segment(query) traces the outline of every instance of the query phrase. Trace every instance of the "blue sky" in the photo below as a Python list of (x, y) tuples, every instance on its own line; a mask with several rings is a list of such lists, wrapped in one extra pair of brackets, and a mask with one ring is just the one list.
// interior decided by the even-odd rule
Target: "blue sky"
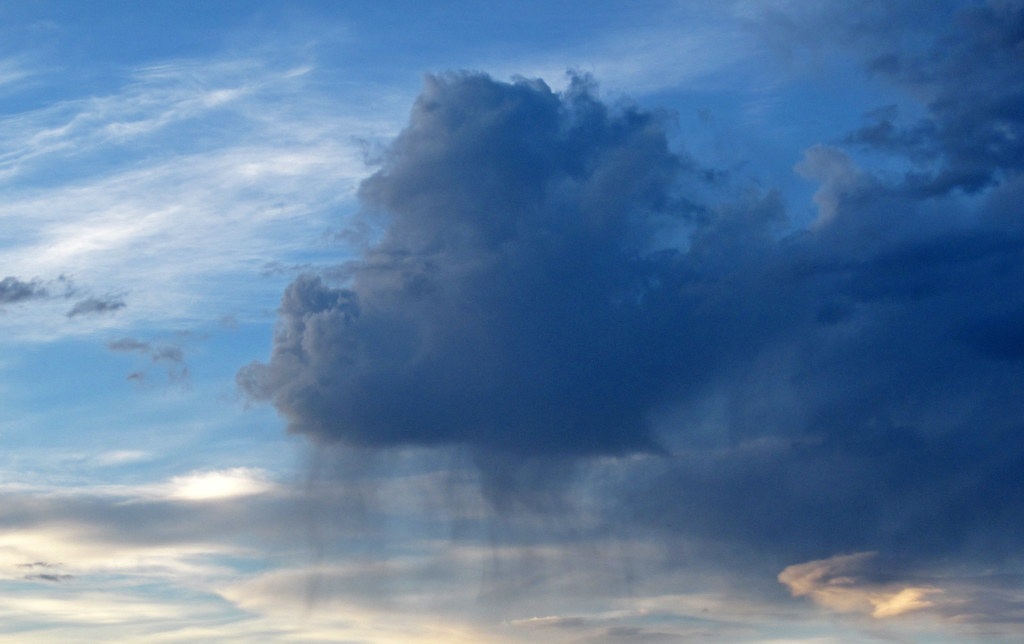
[(1024, 6), (1016, 2), (730, 2), (348, 2), (33, 2), (0, 7), (0, 642), (655, 642), (790, 643), (1019, 641), (1024, 617), (1019, 529), (1024, 523), (1024, 330)]

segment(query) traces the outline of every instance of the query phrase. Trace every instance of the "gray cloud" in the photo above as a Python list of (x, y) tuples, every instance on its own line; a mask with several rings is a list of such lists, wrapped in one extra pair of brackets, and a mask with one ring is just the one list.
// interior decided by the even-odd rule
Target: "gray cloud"
[(54, 583), (60, 583), (74, 578), (74, 575), (62, 574), (41, 573), (24, 576), (24, 579), (32, 581), (32, 580), (49, 582)]
[[(785, 202), (774, 192), (739, 192), (712, 200), (699, 164), (667, 147), (669, 119), (657, 112), (605, 106), (582, 80), (558, 95), (537, 80), (500, 83), (477, 73), (431, 77), (404, 130), (360, 191), (367, 221), (377, 222), (382, 234), (339, 276), (302, 275), (284, 293), (270, 360), (241, 369), (238, 383), (251, 398), (272, 401), (294, 431), (320, 442), (384, 449), (406, 446), (454, 446), (471, 452), (491, 501), (558, 491), (574, 482), (587, 482), (600, 497), (606, 530), (628, 529), (705, 542), (733, 555), (755, 550), (777, 567), (832, 557), (838, 553), (879, 550), (925, 567), (955, 552), (978, 562), (997, 563), (1020, 553), (1016, 527), (1024, 523), (1023, 352), (1019, 324), (1024, 318), (1024, 179), (1015, 150), (1016, 112), (997, 113), (987, 87), (1006, 81), (1000, 100), (1019, 107), (1016, 85), (1008, 81), (1012, 49), (982, 52), (979, 33), (1004, 34), (1015, 23), (993, 4), (947, 33), (974, 94), (966, 93), (949, 108), (951, 62), (930, 50), (899, 54), (917, 66), (882, 71), (908, 86), (927, 74), (934, 92), (925, 119), (883, 145), (889, 126), (848, 139), (904, 156), (920, 168), (894, 179), (859, 167), (843, 149), (823, 145), (810, 149), (797, 170), (819, 183), (817, 221), (805, 231), (788, 228)], [(1005, 122), (1009, 132), (995, 148), (983, 142)]]
[(116, 352), (129, 353), (135, 352), (148, 355), (152, 349), (151, 345), (147, 342), (137, 340), (130, 338), (122, 338), (108, 342), (107, 346), (111, 350)]
[[(123, 353), (135, 353), (149, 358), (152, 363), (166, 365), (166, 378), (168, 383), (186, 384), (189, 378), (189, 371), (185, 363), (185, 352), (181, 347), (174, 344), (155, 343), (125, 337), (108, 342), (107, 347), (112, 351)], [(137, 370), (128, 375), (126, 379), (144, 386), (149, 380), (146, 371)]]
[[(885, 30), (889, 38), (873, 44), (868, 71), (927, 99), (927, 115), (910, 122), (902, 119), (894, 106), (870, 114), (868, 124), (846, 137), (846, 141), (904, 155), (918, 166), (905, 176), (904, 187), (925, 196), (956, 190), (975, 192), (993, 184), (1008, 172), (1024, 170), (1024, 88), (1018, 71), (1024, 62), (1020, 45), (1024, 30), (1024, 10), (1019, 2), (991, 2), (987, 3), (961, 3), (935, 12), (946, 20), (935, 26), (934, 17), (923, 22), (896, 20)], [(926, 44), (912, 47), (907, 33), (918, 33)], [(917, 31), (925, 27), (930, 29), (925, 35)]]
[(102, 298), (90, 297), (77, 301), (67, 313), (67, 317), (75, 317), (81, 315), (110, 313), (121, 309), (126, 306), (125, 302), (119, 297), (115, 296), (107, 296)]
[(384, 168), (361, 186), (365, 208), (389, 218), (384, 239), (348, 268), (350, 287), (335, 288), (316, 276), (303, 275), (288, 288), (282, 302), (273, 356), (268, 364), (250, 364), (238, 379), (252, 397), (271, 399), (289, 419), (291, 429), (324, 440), (371, 446), (465, 444), (481, 452), (565, 456), (658, 449), (644, 415), (673, 381), (667, 366), (678, 350), (670, 327), (678, 304), (666, 296), (676, 281), (674, 253), (657, 251), (657, 232), (684, 226), (690, 215), (672, 193), (678, 177), (691, 169), (667, 148), (663, 116), (634, 109), (612, 111), (596, 100), (582, 80), (561, 97), (536, 80), (504, 84), (469, 74), (431, 78), (413, 113), (411, 123), (392, 148)]
[(163, 346), (153, 352), (152, 359), (155, 362), (160, 362), (162, 361), (176, 363), (182, 363), (184, 359), (184, 352), (180, 347), (172, 346)]
[(0, 280), (0, 304), (11, 304), (36, 299), (46, 298), (49, 294), (47, 290), (39, 280), (24, 281), (12, 276), (8, 276)]

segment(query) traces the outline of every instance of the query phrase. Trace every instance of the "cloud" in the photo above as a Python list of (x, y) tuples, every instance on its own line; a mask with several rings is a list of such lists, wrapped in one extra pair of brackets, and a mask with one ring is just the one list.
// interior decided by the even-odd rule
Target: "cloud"
[(25, 580), (35, 580), (58, 583), (68, 580), (73, 579), (73, 575), (46, 573), (39, 573), (25, 576)]
[(510, 61), (507, 57), (490, 56), (472, 65), (487, 70), (495, 77), (504, 78), (519, 75), (546, 78), (555, 88), (564, 89), (570, 82), (563, 72), (568, 68), (584, 71), (601, 79), (603, 86), (615, 92), (625, 91), (634, 94), (649, 94), (683, 86), (693, 89), (705, 89), (720, 84), (720, 78), (747, 63), (754, 54), (749, 41), (736, 21), (731, 19), (736, 3), (726, 2), (713, 5), (669, 4), (648, 7), (643, 13), (628, 12), (617, 29), (609, 33), (587, 38), (584, 26), (570, 38), (562, 38), (556, 51), (533, 52)]
[[(185, 383), (189, 376), (189, 370), (185, 364), (185, 352), (181, 347), (173, 344), (156, 344), (127, 337), (109, 341), (107, 346), (110, 350), (121, 353), (133, 353), (149, 357), (152, 363), (163, 363), (167, 365), (166, 376), (169, 383)], [(148, 377), (146, 371), (134, 371), (126, 378), (141, 385), (147, 383)]]
[(109, 342), (107, 346), (111, 351), (128, 353), (135, 352), (149, 354), (151, 350), (151, 345), (147, 342), (140, 341), (130, 338), (121, 338)]
[(676, 304), (663, 296), (672, 280), (673, 256), (654, 251), (659, 226), (675, 228), (687, 221), (686, 209), (672, 204), (676, 177), (689, 171), (686, 160), (668, 152), (662, 115), (636, 109), (610, 110), (596, 100), (583, 79), (561, 96), (537, 80), (502, 84), (482, 75), (456, 74), (429, 78), (406, 129), (393, 146), (383, 169), (364, 182), (359, 190), (367, 211), (379, 212), (388, 219), (384, 238), (363, 257), (347, 266), (351, 287), (336, 288), (309, 274), (296, 279), (283, 296), (273, 355), (268, 364), (254, 364), (241, 371), (238, 381), (253, 398), (272, 399), (295, 430), (320, 440), (372, 446), (465, 444), (482, 456), (499, 451), (525, 457), (623, 453), (658, 449), (644, 415), (674, 379), (665, 370), (676, 351), (663, 326)]
[(836, 217), (840, 205), (848, 195), (862, 188), (866, 178), (855, 166), (849, 156), (842, 149), (821, 145), (816, 145), (805, 152), (804, 159), (794, 167), (795, 171), (800, 175), (818, 182), (820, 186), (813, 198), (818, 210), (818, 218), (811, 226), (823, 226)]
[(165, 361), (175, 363), (181, 363), (184, 359), (184, 352), (180, 347), (170, 346), (166, 346), (160, 348), (153, 353), (152, 360), (155, 362)]
[(11, 86), (15, 86), (20, 81), (31, 76), (34, 73), (25, 65), (25, 61), (16, 57), (8, 57), (4, 58), (0, 58), (0, 87), (9, 90)]
[(861, 576), (868, 562), (875, 557), (877, 553), (858, 553), (789, 566), (779, 574), (778, 581), (788, 587), (795, 597), (808, 596), (818, 604), (840, 612), (859, 612), (881, 619), (933, 607), (936, 603), (928, 598), (944, 591), (940, 588), (935, 587), (909, 586), (893, 582), (883, 583), (872, 583)]
[[(1024, 12), (1018, 2), (938, 3), (929, 9), (930, 16), (909, 8), (878, 12), (876, 25), (864, 20), (855, 31), (863, 40), (868, 73), (891, 82), (925, 104), (924, 115), (903, 115), (896, 105), (867, 114), (867, 124), (844, 137), (847, 143), (905, 156), (914, 166), (905, 175), (901, 187), (923, 197), (956, 191), (975, 193), (1024, 168), (1024, 89), (1019, 80), (1021, 30), (1024, 26)], [(865, 33), (874, 26), (874, 35)]]
[(115, 296), (107, 296), (102, 298), (90, 297), (77, 301), (67, 313), (67, 317), (75, 317), (79, 315), (109, 313), (123, 309), (126, 305), (124, 301), (119, 297)]
[(500, 507), (522, 500), (555, 512), (566, 489), (599, 505), (605, 531), (621, 526), (704, 542), (721, 553), (731, 548), (806, 558), (879, 549), (923, 564), (962, 549), (993, 563), (1018, 551), (1014, 526), (1024, 519), (1018, 480), (1024, 473), (1021, 349), (1013, 325), (1024, 309), (1024, 230), (1013, 198), (1016, 174), (969, 202), (907, 189), (905, 180), (857, 167), (843, 149), (821, 145), (809, 149), (798, 170), (820, 183), (818, 220), (806, 230), (792, 227), (781, 195), (717, 183), (712, 190), (699, 163), (668, 148), (669, 120), (660, 112), (604, 105), (582, 79), (560, 94), (538, 81), (498, 82), (482, 74), (454, 73), (429, 78), (406, 127), (385, 155), (382, 168), (359, 187), (365, 220), (377, 225), (377, 240), (338, 274), (295, 278), (282, 297), (271, 357), (241, 369), (238, 383), (252, 399), (271, 401), (295, 431), (319, 443), (383, 451), (409, 446), (448, 448), (468, 454), (481, 472), (485, 495)]
[[(969, 623), (990, 619), (968, 592), (939, 573), (951, 557), (973, 570), (997, 569), (1019, 559), (1024, 477), (1024, 366), (1020, 324), (1024, 317), (1024, 222), (1021, 218), (1022, 167), (999, 146), (1015, 146), (1015, 114), (998, 115), (988, 97), (1020, 103), (1007, 73), (1009, 52), (979, 52), (979, 29), (1000, 33), (988, 10), (944, 32), (969, 68), (963, 74), (980, 93), (955, 96), (949, 61), (921, 40), (899, 55), (933, 74), (924, 85), (905, 67), (873, 70), (919, 101), (918, 112), (884, 108), (873, 112), (877, 129), (809, 146), (795, 170), (816, 185), (817, 220), (801, 228), (786, 195), (751, 188), (667, 145), (673, 138), (671, 114), (602, 102), (579, 78), (561, 93), (534, 79), (500, 82), (479, 73), (453, 73), (430, 77), (403, 130), (359, 191), (365, 244), (355, 257), (338, 254), (339, 269), (296, 277), (283, 293), (270, 358), (241, 369), (237, 380), (250, 399), (271, 401), (297, 434), (359, 454), (382, 454), (412, 446), (465, 457), (477, 467), (485, 497), (501, 510), (524, 500), (542, 515), (579, 527), (580, 542), (629, 533), (679, 547), (665, 557), (670, 566), (705, 557), (734, 566), (737, 575), (775, 577), (786, 562), (810, 562), (786, 568), (780, 581), (821, 605), (876, 621), (916, 613)], [(884, 578), (865, 556), (833, 556), (872, 551), (899, 563), (900, 575)], [(496, 539), (528, 540), (515, 530)], [(1007, 87), (984, 89), (998, 77)], [(565, 537), (556, 525), (546, 538)]]
[[(262, 572), (219, 589), (222, 596), (249, 612), (276, 616), (299, 615), (326, 623), (345, 615), (354, 634), (377, 625), (378, 633), (361, 635), (368, 641), (390, 641), (393, 628), (401, 628), (409, 642), (436, 633), (439, 626), (462, 626), (450, 634), (452, 638), (469, 629), (472, 641), (601, 642), (617, 637), (626, 641), (686, 641), (704, 639), (768, 641), (775, 617), (771, 607), (746, 600), (740, 592), (719, 596), (695, 594), (651, 595), (646, 593), (664, 584), (679, 589), (690, 584), (687, 573), (661, 574), (653, 560), (651, 574), (636, 578), (628, 599), (621, 595), (623, 581), (604, 566), (594, 564), (615, 552), (617, 546), (605, 544), (603, 549), (574, 544), (499, 548), (507, 566), (483, 592), (479, 588), (479, 570), (495, 557), (496, 551), (484, 547), (432, 541), (415, 553), (403, 547), (403, 556), (367, 556)], [(573, 613), (550, 616), (553, 596), (558, 596), (560, 605)], [(567, 566), (565, 556), (579, 564)]]
[(77, 316), (71, 325), (55, 303), (4, 317), (5, 333), (32, 342), (130, 328), (135, 324), (174, 319), (172, 324), (213, 322), (227, 315), (242, 316), (255, 300), (269, 307), (279, 294), (279, 282), (245, 279), (270, 259), (292, 265), (327, 228), (326, 213), (334, 214), (350, 205), (356, 184), (368, 171), (352, 138), (373, 132), (392, 133), (395, 127), (388, 96), (368, 91), (351, 103), (326, 105), (305, 52), (280, 50), (276, 61), (227, 55), (213, 60), (180, 60), (126, 70), (127, 77), (99, 96), (93, 87), (65, 87), (60, 96), (67, 98), (6, 116), (0, 143), (7, 152), (0, 164), (0, 178), (6, 197), (0, 208), (6, 226), (0, 261), (12, 275), (72, 275), (90, 287), (90, 294), (131, 293), (131, 304), (115, 316)]
[(26, 282), (12, 276), (8, 276), (0, 281), (0, 304), (5, 304), (16, 303), (34, 299), (47, 297), (49, 293), (45, 287), (37, 280)]
[(965, 574), (962, 564), (932, 571), (906, 569), (897, 561), (872, 552), (861, 552), (787, 566), (778, 576), (778, 581), (788, 587), (793, 596), (809, 598), (816, 604), (831, 611), (861, 616), (876, 624), (880, 622), (890, 623), (905, 615), (917, 615), (917, 624), (932, 623), (931, 627), (946, 633), (956, 633), (965, 638), (975, 637), (986, 638), (1019, 634), (1024, 620), (1024, 596), (1020, 591), (1020, 576), (992, 570)]
[(147, 452), (139, 450), (113, 450), (115, 451), (104, 452), (88, 458), (88, 461), (102, 467), (116, 466), (124, 464), (148, 460), (152, 458), (151, 454)]
[(180, 477), (174, 477), (171, 482), (172, 491), (169, 495), (173, 498), (201, 501), (206, 500), (249, 496), (262, 494), (274, 489), (273, 484), (267, 480), (263, 472), (246, 468), (233, 468), (228, 470), (218, 471), (196, 472)]

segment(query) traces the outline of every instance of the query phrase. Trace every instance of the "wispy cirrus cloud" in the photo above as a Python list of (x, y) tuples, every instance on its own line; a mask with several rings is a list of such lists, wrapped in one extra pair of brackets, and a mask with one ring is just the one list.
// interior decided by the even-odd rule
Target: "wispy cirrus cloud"
[[(310, 66), (281, 67), (258, 59), (207, 62), (184, 61), (137, 69), (116, 94), (72, 100), (1, 118), (4, 134), (0, 136), (0, 180), (10, 195), (0, 210), (7, 235), (0, 246), (0, 257), (13, 275), (69, 275), (95, 292), (120, 292), (128, 305), (117, 317), (77, 315), (86, 312), (111, 311), (114, 300), (93, 295), (73, 309), (76, 325), (59, 322), (54, 306), (39, 308), (13, 322), (23, 337), (55, 337), (115, 326), (125, 329), (141, 319), (195, 319), (204, 309), (219, 318), (247, 307), (231, 304), (231, 298), (253, 298), (253, 280), (237, 280), (272, 259), (303, 253), (337, 222), (365, 169), (359, 137), (370, 131), (388, 131), (391, 126), (364, 104), (329, 105), (308, 92), (306, 102), (280, 99), (294, 96), (309, 83)], [(210, 310), (208, 297), (222, 302), (215, 314)], [(56, 162), (62, 171), (55, 175), (50, 169)]]

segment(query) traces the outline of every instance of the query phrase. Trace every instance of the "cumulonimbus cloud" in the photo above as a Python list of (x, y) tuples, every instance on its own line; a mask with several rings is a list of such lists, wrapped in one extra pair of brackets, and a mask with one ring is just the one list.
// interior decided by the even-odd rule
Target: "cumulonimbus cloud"
[[(1024, 366), (1020, 326), (1024, 314), (1024, 221), (1020, 219), (1021, 170), (1003, 155), (970, 154), (975, 135), (990, 129), (969, 127), (959, 148), (944, 104), (926, 106), (941, 155), (912, 174), (891, 176), (861, 167), (840, 147), (810, 148), (798, 170), (821, 183), (818, 221), (803, 230), (788, 223), (785, 200), (772, 191), (731, 190), (686, 154), (669, 148), (670, 118), (656, 111), (606, 105), (584, 79), (558, 94), (536, 79), (498, 82), (481, 73), (453, 73), (429, 78), (406, 127), (385, 154), (382, 167), (359, 188), (365, 216), (381, 232), (358, 257), (330, 275), (302, 275), (284, 291), (270, 360), (243, 367), (237, 379), (250, 398), (271, 401), (295, 431), (318, 441), (379, 449), (413, 446), (455, 446), (472, 452), (488, 490), (543, 487), (551, 481), (538, 461), (569, 465), (642, 453), (650, 459), (618, 459), (619, 479), (602, 496), (611, 522), (810, 558), (876, 549), (923, 560), (986, 539), (985, 559), (1012, 552), (1024, 505), (1018, 481), (1024, 474)], [(947, 183), (969, 159), (990, 169), (982, 184)], [(987, 107), (964, 102), (962, 112), (984, 122)]]
[(597, 100), (582, 79), (560, 96), (539, 81), (496, 82), (478, 73), (430, 77), (406, 128), (391, 148), (383, 168), (363, 183), (360, 192), (366, 210), (386, 216), (386, 232), (363, 257), (347, 266), (348, 284), (335, 288), (316, 276), (304, 275), (286, 289), (271, 362), (243, 368), (238, 380), (252, 397), (272, 399), (294, 430), (324, 440), (371, 446), (465, 444), (475, 449), (523, 456), (609, 454), (658, 449), (645, 415), (676, 380), (681, 345), (674, 324), (678, 316), (676, 254), (657, 249), (659, 233), (686, 225), (691, 213), (672, 191), (688, 163), (668, 150), (663, 116), (636, 109), (612, 110)]

